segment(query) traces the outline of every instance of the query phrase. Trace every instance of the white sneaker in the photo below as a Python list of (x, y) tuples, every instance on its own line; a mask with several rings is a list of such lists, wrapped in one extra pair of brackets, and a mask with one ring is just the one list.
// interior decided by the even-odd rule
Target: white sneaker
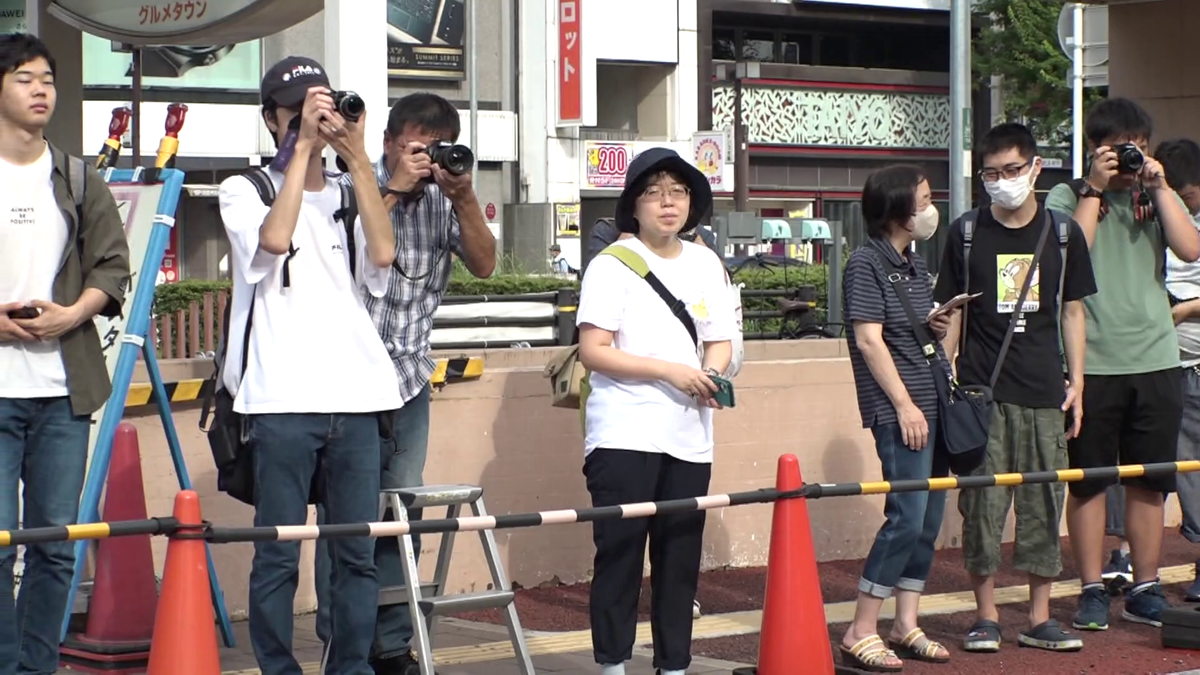
[(693, 619), (697, 619), (701, 618), (701, 608), (698, 600), (694, 600), (693, 605)]

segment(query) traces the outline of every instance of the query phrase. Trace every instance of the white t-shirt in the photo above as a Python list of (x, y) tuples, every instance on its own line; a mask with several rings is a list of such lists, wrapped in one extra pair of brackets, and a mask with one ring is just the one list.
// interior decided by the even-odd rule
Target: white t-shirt
[[(290, 288), (283, 288), (284, 255), (275, 255), (259, 249), (259, 231), (269, 211), (250, 180), (240, 175), (225, 179), (219, 190), (220, 212), (230, 241), (233, 296), (223, 385), (234, 395), (234, 410), (240, 414), (323, 413), (367, 413), (400, 408), (403, 404), (392, 362), (365, 308), (357, 288), (360, 283), (373, 295), (382, 295), (389, 279), (390, 267), (376, 268), (370, 261), (360, 219), (355, 225), (357, 284), (350, 274), (345, 228), (332, 214), (341, 207), (341, 193), (335, 181), (328, 179), (322, 192), (305, 192), (292, 242), (296, 252), (289, 264)], [(240, 377), (245, 328), (255, 283), (250, 352), (244, 379)], [(278, 192), (282, 190), (283, 173), (267, 170)]]
[[(1200, 299), (1200, 262), (1188, 263), (1181, 260), (1168, 248), (1166, 254), (1166, 286), (1168, 291), (1177, 298), (1184, 301)], [(1176, 326), (1180, 350), (1181, 364), (1184, 368), (1200, 365), (1200, 319), (1189, 319)], [(1193, 215), (1193, 220), (1198, 230), (1200, 230), (1200, 216)]]
[[(685, 462), (712, 463), (713, 451), (712, 409), (699, 405), (691, 397), (665, 381), (622, 380), (592, 371), (589, 381), (592, 389), (585, 406), (585, 455), (598, 447), (668, 454)], [(591, 261), (584, 276), (576, 322), (614, 332), (613, 347), (630, 354), (686, 364), (699, 369), (702, 363), (685, 327), (651, 286), (614, 256), (599, 255)], [(638, 253), (668, 290), (686, 305), (702, 342), (730, 341), (736, 330), (734, 313), (721, 262), (712, 251), (699, 246), (683, 245), (679, 256), (667, 260), (653, 253), (636, 238), (615, 242)]]
[[(52, 300), (53, 283), (65, 253), (69, 232), (68, 225), (53, 194), (51, 154), (48, 145), (45, 153), (32, 165), (19, 166), (0, 160), (0, 263), (0, 303)], [(32, 342), (0, 342), (0, 398), (22, 399), (68, 396), (66, 376), (57, 339)]]

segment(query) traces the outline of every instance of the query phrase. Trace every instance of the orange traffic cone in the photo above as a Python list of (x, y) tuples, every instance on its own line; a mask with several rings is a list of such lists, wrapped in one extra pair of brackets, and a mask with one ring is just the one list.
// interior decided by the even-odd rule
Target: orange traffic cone
[[(95, 578), (87, 616), (87, 629), (83, 635), (69, 635), (60, 649), (61, 658), (73, 671), (111, 675), (145, 672), (154, 627), (157, 595), (150, 535), (101, 539), (97, 545)], [(106, 483), (103, 521), (145, 520), (147, 516), (137, 432), (133, 425), (123, 421), (117, 428), (112, 445), (111, 462)]]
[[(835, 669), (824, 609), (806, 502), (803, 498), (777, 500), (774, 509), (766, 587), (757, 667), (735, 670), (735, 675), (834, 675)], [(802, 485), (798, 459), (791, 454), (781, 456), (778, 461), (776, 489), (782, 491), (798, 490)]]
[(198, 494), (188, 489), (177, 494), (173, 516), (182, 525), (177, 535), (170, 539), (147, 673), (151, 675), (220, 675), (221, 671), (207, 565), (205, 540), (196, 537), (203, 532)]

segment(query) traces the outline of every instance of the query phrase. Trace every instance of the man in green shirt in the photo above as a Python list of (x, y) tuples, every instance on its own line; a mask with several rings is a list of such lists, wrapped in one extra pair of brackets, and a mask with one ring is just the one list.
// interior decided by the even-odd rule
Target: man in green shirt
[[(1182, 411), (1179, 350), (1164, 279), (1165, 252), (1168, 247), (1181, 260), (1191, 262), (1200, 258), (1200, 237), (1185, 206), (1166, 182), (1161, 165), (1147, 154), (1153, 123), (1147, 112), (1132, 100), (1116, 98), (1102, 101), (1089, 112), (1084, 129), (1092, 155), (1090, 174), (1083, 180), (1055, 186), (1047, 198), (1046, 207), (1072, 215), (1082, 228), (1089, 245), (1099, 293), (1083, 299), (1087, 324), (1087, 347), (1083, 399), (1084, 417), (1080, 434), (1069, 442), (1068, 452), (1071, 469), (1174, 461)], [(1123, 619), (1161, 627), (1160, 613), (1168, 606), (1157, 577), (1163, 527), (1163, 495), (1176, 489), (1174, 476), (1126, 478), (1126, 529), (1132, 555), (1134, 583), (1125, 596)], [(1083, 587), (1073, 626), (1086, 630), (1107, 630), (1110, 598), (1101, 579), (1105, 517), (1105, 490), (1113, 481), (1072, 482), (1067, 509), (1069, 535)]]

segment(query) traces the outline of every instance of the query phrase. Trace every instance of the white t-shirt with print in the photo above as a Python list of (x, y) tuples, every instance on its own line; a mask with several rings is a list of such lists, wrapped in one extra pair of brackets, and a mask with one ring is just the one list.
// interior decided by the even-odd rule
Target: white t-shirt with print
[[(589, 378), (592, 389), (585, 406), (585, 454), (597, 448), (605, 448), (664, 453), (681, 460), (700, 463), (712, 463), (714, 443), (712, 409), (700, 405), (689, 396), (665, 381), (623, 380), (592, 371)], [(613, 347), (630, 354), (685, 364), (700, 369), (701, 360), (686, 328), (652, 287), (617, 258), (600, 254), (590, 262), (583, 280), (576, 322), (614, 332)], [(665, 259), (651, 252), (641, 241), (633, 238), (615, 242), (638, 253), (668, 290), (686, 305), (702, 342), (730, 341), (737, 328), (722, 264), (713, 252), (700, 246), (683, 245), (677, 258)]]
[[(19, 166), (0, 160), (0, 260), (0, 303), (52, 300), (53, 284), (65, 252), (70, 230), (53, 194), (51, 154), (48, 145), (43, 155), (34, 164)], [(66, 376), (57, 339), (28, 342), (0, 342), (0, 398), (24, 399), (68, 396)]]
[[(360, 219), (355, 225), (357, 281), (350, 274), (345, 227), (332, 216), (341, 207), (341, 192), (334, 180), (328, 179), (322, 192), (305, 192), (292, 242), (296, 252), (289, 264), (290, 288), (283, 288), (284, 255), (275, 255), (259, 249), (259, 231), (269, 211), (250, 180), (238, 174), (223, 181), (219, 193), (220, 212), (231, 244), (230, 266), (233, 278), (233, 297), (223, 384), (234, 396), (234, 411), (243, 414), (317, 413), (367, 413), (401, 408), (402, 404), (394, 367), (357, 290), (360, 284), (378, 298), (386, 289), (391, 267), (376, 268), (370, 261)], [(250, 290), (256, 285), (246, 374), (241, 378), (243, 338), (251, 301)], [(282, 190), (283, 173), (267, 170), (278, 192)]]

